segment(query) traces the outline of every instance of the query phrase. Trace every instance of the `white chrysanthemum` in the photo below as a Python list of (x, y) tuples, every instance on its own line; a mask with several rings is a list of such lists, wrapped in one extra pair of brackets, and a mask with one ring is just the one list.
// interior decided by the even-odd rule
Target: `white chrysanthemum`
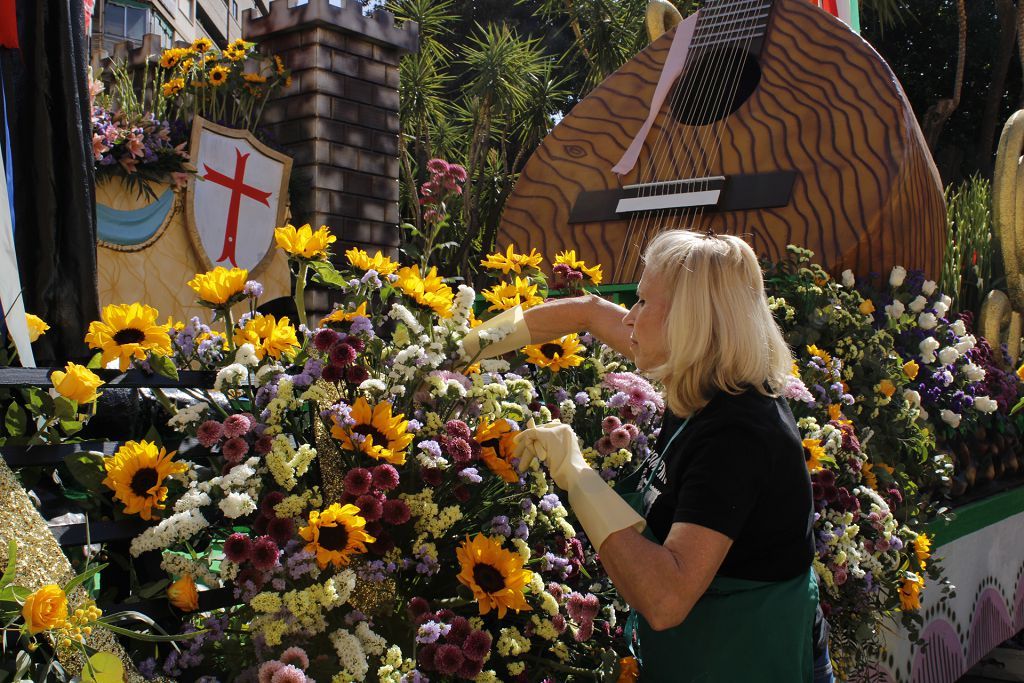
[(256, 367), (259, 363), (259, 358), (256, 353), (254, 345), (250, 343), (245, 343), (238, 347), (235, 356), (235, 363), (245, 366)]
[(244, 516), (252, 512), (257, 508), (255, 502), (248, 494), (237, 492), (232, 492), (220, 501), (218, 506), (227, 518), (234, 519)]
[(217, 374), (214, 385), (214, 389), (219, 391), (226, 387), (234, 387), (244, 382), (248, 379), (248, 371), (246, 367), (238, 363), (233, 363), (221, 369)]

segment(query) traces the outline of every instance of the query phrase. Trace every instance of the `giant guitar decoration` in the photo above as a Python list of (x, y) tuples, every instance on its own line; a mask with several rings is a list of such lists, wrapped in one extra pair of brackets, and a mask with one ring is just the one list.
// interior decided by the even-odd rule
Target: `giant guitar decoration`
[[(603, 263), (615, 282), (635, 282), (641, 269), (640, 254), (656, 231), (679, 226), (745, 236), (762, 255), (779, 259), (788, 243), (810, 248), (833, 273), (851, 267), (856, 273), (885, 272), (895, 264), (922, 269), (933, 277), (939, 273), (944, 244), (945, 214), (941, 183), (910, 106), (894, 74), (871, 46), (832, 16), (805, 0), (708, 0), (698, 15), (662, 35), (590, 93), (556, 126), (526, 164), (504, 210), (498, 243), (534, 247), (548, 254), (574, 247), (581, 259)], [(677, 31), (692, 30), (682, 73), (655, 118), (633, 168), (619, 176), (612, 171), (650, 114), (652, 98)]]

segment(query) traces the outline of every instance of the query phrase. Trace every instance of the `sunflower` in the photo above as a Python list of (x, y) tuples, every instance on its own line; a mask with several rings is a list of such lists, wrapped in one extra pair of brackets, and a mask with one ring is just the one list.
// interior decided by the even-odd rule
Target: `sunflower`
[(249, 45), (244, 39), (238, 38), (230, 43), (227, 48), (228, 49), (239, 50), (243, 51), (247, 50)]
[(514, 281), (508, 281), (502, 282), (480, 293), (484, 299), (492, 304), (487, 311), (503, 311), (520, 305), (525, 309), (539, 304), (544, 301), (537, 293), (537, 285), (532, 283), (527, 279), (522, 279), (517, 276)]
[(872, 489), (876, 491), (878, 490), (878, 485), (877, 476), (873, 471), (873, 465), (870, 463), (863, 463), (861, 469), (861, 475), (867, 485)]
[(85, 340), (91, 348), (102, 349), (102, 361), (104, 365), (115, 358), (119, 359), (119, 370), (126, 371), (133, 357), (143, 361), (149, 351), (169, 356), (172, 352), (167, 326), (156, 323), (158, 314), (157, 310), (147, 305), (134, 303), (117, 305), (113, 304), (103, 307), (101, 314), (102, 322), (94, 321), (90, 323)]
[(297, 339), (295, 328), (290, 324), (287, 316), (282, 317), (278, 322), (273, 315), (265, 315), (257, 314), (246, 321), (244, 327), (234, 329), (234, 340), (237, 346), (250, 342), (254, 347), (258, 358), (262, 359), (268, 355), (278, 360), (283, 356), (291, 356), (300, 345)]
[(153, 520), (153, 509), (163, 510), (165, 506), (161, 503), (167, 498), (167, 489), (163, 482), (169, 475), (182, 473), (188, 470), (188, 464), (172, 462), (174, 452), (169, 453), (148, 441), (127, 441), (113, 456), (104, 458), (104, 465), (107, 475), (102, 483), (114, 492), (114, 497), (125, 505), (125, 514), (138, 514), (144, 520)]
[(285, 66), (283, 60), (279, 56), (275, 55), (273, 56), (275, 66), (275, 70), (278, 75), (283, 75), (285, 71)]
[(498, 252), (489, 255), (480, 263), (483, 267), (494, 270), (501, 270), (504, 275), (508, 275), (511, 270), (519, 274), (524, 268), (538, 268), (544, 258), (532, 248), (529, 254), (519, 254), (514, 251), (513, 245), (509, 245), (505, 253)]
[(180, 78), (175, 78), (164, 83), (161, 89), (164, 97), (170, 97), (183, 90), (185, 86), (184, 79)]
[(365, 532), (366, 521), (359, 513), (359, 508), (350, 504), (342, 505), (335, 503), (322, 512), (314, 510), (309, 513), (308, 525), (299, 529), (299, 534), (307, 543), (305, 550), (315, 554), (319, 568), (324, 569), (330, 564), (339, 567), (347, 565), (354, 554), (367, 552), (366, 543), (373, 543), (376, 539)]
[(821, 445), (820, 439), (803, 439), (802, 444), (805, 450), (806, 465), (809, 472), (816, 472), (821, 470), (823, 461), (826, 456), (825, 449)]
[(417, 303), (434, 311), (439, 317), (448, 318), (452, 315), (451, 309), (453, 301), (453, 294), (451, 289), (437, 273), (436, 268), (432, 266), (426, 274), (421, 276), (418, 265), (401, 268), (398, 272), (398, 279), (395, 284), (403, 292)]
[(209, 81), (212, 86), (217, 87), (226, 83), (230, 74), (230, 69), (223, 66), (215, 66), (210, 70), (209, 77)]
[(252, 73), (244, 73), (243, 76), (244, 80), (248, 83), (262, 84), (267, 82), (267, 77), (260, 74)]
[(166, 69), (171, 69), (178, 65), (181, 60), (189, 54), (189, 50), (185, 48), (171, 48), (164, 51), (161, 56), (159, 63), (160, 66)]
[(911, 572), (907, 572), (901, 586), (899, 593), (900, 604), (903, 611), (912, 611), (919, 610), (921, 606), (920, 601), (920, 593), (924, 585), (924, 578)]
[(481, 446), (481, 458), (491, 471), (509, 483), (516, 483), (520, 478), (511, 465), (511, 460), (514, 449), (514, 440), (516, 433), (511, 427), (507, 420), (501, 419), (491, 423), (486, 417), (482, 417), (475, 434), (474, 438)]
[(213, 43), (208, 37), (201, 37), (194, 40), (190, 46), (193, 51), (201, 54), (206, 52), (212, 48)]
[(26, 313), (26, 323), (28, 328), (29, 338), (30, 342), (34, 342), (51, 328), (46, 322), (39, 317), (30, 313)]
[(388, 276), (396, 272), (400, 265), (378, 251), (373, 257), (369, 257), (366, 251), (356, 248), (351, 248), (345, 252), (345, 255), (351, 265), (364, 271), (373, 270), (383, 276)]
[(345, 308), (338, 308), (328, 315), (321, 319), (321, 324), (346, 322), (354, 320), (357, 317), (369, 317), (367, 310), (367, 301), (363, 300), (357, 308), (351, 311), (346, 311)]
[(230, 269), (219, 266), (210, 271), (197, 275), (187, 283), (197, 294), (202, 302), (215, 307), (221, 307), (232, 302), (235, 297), (241, 297), (248, 277), (248, 270), (236, 268)]
[(582, 345), (577, 334), (573, 333), (547, 343), (527, 346), (524, 350), (528, 362), (543, 368), (547, 368), (554, 372), (570, 367), (575, 367), (580, 365), (584, 359), (576, 353), (582, 349)]
[(523, 557), (517, 552), (511, 552), (502, 548), (499, 541), (479, 534), (472, 540), (468, 537), (455, 551), (462, 570), (457, 577), (460, 582), (471, 589), (478, 604), (481, 617), (493, 609), (497, 610), (499, 619), (504, 617), (508, 609), (528, 612), (531, 608), (524, 598), (523, 588), (532, 580), (532, 572), (523, 568)]
[(831, 362), (832, 359), (830, 354), (814, 345), (808, 345), (806, 348), (807, 352), (813, 357), (819, 358), (823, 365), (828, 366)]
[(331, 234), (327, 226), (322, 226), (314, 232), (310, 225), (306, 224), (297, 229), (293, 225), (288, 224), (282, 227), (275, 228), (274, 235), (277, 246), (285, 251), (291, 256), (299, 259), (310, 260), (326, 259), (328, 255), (328, 247), (338, 239)]
[[(345, 448), (355, 451), (360, 451), (373, 458), (399, 465), (405, 464), (406, 455), (405, 451), (413, 439), (413, 435), (407, 431), (408, 423), (404, 418), (404, 414), (392, 415), (392, 404), (386, 401), (371, 407), (364, 397), (359, 397), (352, 406), (350, 416), (356, 423), (350, 427), (344, 427), (336, 423), (332, 427), (331, 432), (333, 437), (341, 441)], [(358, 443), (352, 438), (351, 434), (359, 434), (364, 438)]]
[(603, 277), (600, 265), (589, 267), (582, 260), (577, 260), (575, 250), (567, 250), (567, 251), (557, 254), (553, 265), (564, 265), (581, 272), (588, 276), (595, 286), (600, 284)]
[(926, 533), (920, 533), (913, 543), (914, 551), (922, 569), (926, 568), (926, 562), (931, 556), (931, 545), (932, 539), (928, 537)]

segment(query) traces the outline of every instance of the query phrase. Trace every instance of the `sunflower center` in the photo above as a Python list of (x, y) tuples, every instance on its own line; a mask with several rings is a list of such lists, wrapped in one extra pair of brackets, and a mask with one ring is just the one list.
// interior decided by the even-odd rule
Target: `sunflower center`
[(143, 467), (136, 471), (131, 480), (130, 485), (131, 490), (136, 496), (145, 497), (149, 495), (149, 490), (158, 483), (158, 473), (153, 467)]
[(142, 342), (145, 340), (146, 336), (144, 332), (135, 328), (126, 328), (118, 331), (114, 334), (113, 338), (116, 343), (120, 345), (129, 344), (137, 344)]
[(552, 343), (545, 343), (540, 347), (540, 351), (549, 359), (555, 359), (556, 354), (560, 356), (564, 355), (564, 349), (560, 344)]
[(332, 551), (344, 551), (347, 547), (349, 539), (349, 534), (347, 529), (342, 523), (335, 526), (323, 526), (319, 528), (318, 544), (325, 549)]
[(374, 445), (385, 447), (388, 443), (386, 435), (381, 432), (371, 424), (359, 424), (352, 428), (353, 432), (367, 436), (372, 437)]
[(475, 583), (480, 586), (483, 591), (491, 594), (499, 592), (506, 587), (504, 577), (499, 570), (492, 566), (487, 564), (476, 564), (473, 569), (473, 575)]

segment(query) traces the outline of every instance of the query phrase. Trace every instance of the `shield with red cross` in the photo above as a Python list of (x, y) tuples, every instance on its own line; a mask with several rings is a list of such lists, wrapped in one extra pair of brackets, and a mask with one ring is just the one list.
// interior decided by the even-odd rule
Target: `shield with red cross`
[(196, 116), (194, 121), (191, 142), (191, 159), (198, 172), (189, 180), (186, 207), (186, 220), (193, 245), (206, 268), (211, 269), (216, 266), (246, 268), (254, 277), (270, 259), (274, 246), (274, 229), (284, 224), (286, 212), (287, 188), (293, 159), (259, 142), (249, 131), (223, 127)]

